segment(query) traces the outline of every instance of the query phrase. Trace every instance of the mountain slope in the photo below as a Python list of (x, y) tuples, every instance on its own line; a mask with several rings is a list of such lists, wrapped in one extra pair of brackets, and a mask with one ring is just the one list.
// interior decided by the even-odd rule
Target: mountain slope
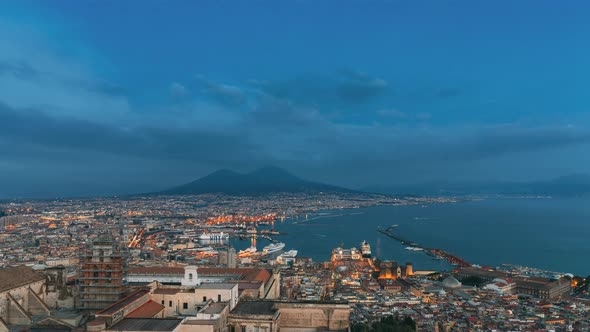
[(187, 195), (211, 193), (219, 193), (235, 195), (259, 195), (282, 192), (297, 193), (316, 193), (320, 192), (343, 193), (350, 193), (355, 191), (349, 189), (301, 179), (282, 169), (275, 167), (264, 167), (249, 173), (243, 174), (228, 170), (220, 170), (189, 183), (157, 193), (167, 195)]

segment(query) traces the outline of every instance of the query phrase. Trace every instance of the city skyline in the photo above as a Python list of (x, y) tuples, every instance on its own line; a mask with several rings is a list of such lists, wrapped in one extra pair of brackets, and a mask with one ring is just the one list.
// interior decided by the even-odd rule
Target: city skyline
[(38, 197), (106, 195), (157, 191), (196, 179), (221, 168), (245, 172), (267, 165), (282, 167), (306, 179), (353, 188), (376, 184), (411, 184), (444, 179), (451, 181), (528, 181), (584, 172), (590, 164), (586, 82), (590, 72), (590, 50), (584, 41), (590, 29), (586, 19), (590, 6), (579, 0), (558, 5), (549, 1), (476, 3), (461, 1), (454, 4), (389, 2), (216, 2), (177, 2), (174, 7), (159, 1), (99, 2), (53, 1), (4, 1), (0, 15), (0, 153), (4, 154), (0, 165), (0, 197)]

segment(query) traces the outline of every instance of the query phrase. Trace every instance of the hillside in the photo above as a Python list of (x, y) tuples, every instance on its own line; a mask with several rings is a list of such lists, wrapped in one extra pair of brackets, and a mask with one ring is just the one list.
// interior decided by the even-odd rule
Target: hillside
[(350, 193), (355, 191), (349, 189), (311, 181), (304, 180), (280, 168), (274, 167), (264, 167), (249, 173), (244, 174), (235, 172), (230, 170), (220, 170), (196, 180), (158, 193), (156, 194), (171, 195), (192, 195), (210, 193), (219, 193), (235, 195), (259, 195), (283, 192), (294, 193), (317, 193), (321, 192), (340, 193)]

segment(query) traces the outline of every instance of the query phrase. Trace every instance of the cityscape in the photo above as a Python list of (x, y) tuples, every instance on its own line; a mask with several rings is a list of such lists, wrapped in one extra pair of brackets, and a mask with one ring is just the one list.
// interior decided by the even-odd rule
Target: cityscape
[(590, 43), (590, 1), (352, 0), (0, 0), (0, 332), (590, 332)]
[[(1, 318), (6, 330), (55, 328), (71, 330), (106, 331), (145, 329), (143, 320), (149, 319), (171, 331), (200, 329), (212, 331), (271, 329), (318, 329), (362, 331), (373, 323), (390, 316), (410, 318), (418, 331), (483, 330), (584, 330), (590, 326), (588, 280), (585, 276), (556, 275), (551, 272), (517, 266), (490, 267), (474, 265), (441, 249), (424, 248), (397, 236), (395, 228), (374, 231), (388, 234), (388, 238), (412, 250), (449, 262), (449, 269), (437, 271), (422, 269), (411, 262), (384, 260), (375, 254), (375, 244), (360, 240), (354, 248), (333, 247), (325, 261), (315, 261), (300, 254), (306, 248), (293, 248), (282, 240), (279, 223), (312, 222), (310, 216), (329, 210), (353, 211), (374, 205), (397, 205), (453, 204), (457, 198), (425, 198), (359, 194), (285, 194), (260, 197), (213, 195), (171, 196), (30, 201), (22, 200), (2, 203), (0, 269), (2, 293)], [(249, 248), (237, 250), (230, 244), (235, 241), (244, 242)], [(269, 245), (256, 245), (263, 240)]]

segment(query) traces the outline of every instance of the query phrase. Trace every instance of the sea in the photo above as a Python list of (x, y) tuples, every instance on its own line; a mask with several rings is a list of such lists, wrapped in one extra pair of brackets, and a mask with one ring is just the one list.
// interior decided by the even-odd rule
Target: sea
[[(345, 248), (358, 247), (363, 239), (370, 243), (374, 256), (387, 260), (394, 260), (402, 264), (411, 262), (416, 270), (447, 270), (451, 268), (446, 261), (433, 258), (422, 252), (407, 250), (407, 246), (378, 232), (377, 229), (397, 225), (393, 230), (397, 235), (425, 247), (443, 249), (475, 264), (497, 267), (503, 263), (531, 267), (551, 271), (585, 276), (590, 275), (590, 198), (496, 198), (440, 204), (400, 206), (378, 206), (365, 208), (324, 211), (284, 221), (275, 225), (275, 229), (287, 234), (275, 237), (279, 241), (286, 243), (286, 250), (297, 249), (300, 257), (311, 257), (315, 262), (329, 260), (332, 249), (341, 246)], [(244, 249), (251, 244), (246, 240), (235, 244), (237, 249)], [(259, 250), (270, 242), (260, 239), (257, 244)]]

